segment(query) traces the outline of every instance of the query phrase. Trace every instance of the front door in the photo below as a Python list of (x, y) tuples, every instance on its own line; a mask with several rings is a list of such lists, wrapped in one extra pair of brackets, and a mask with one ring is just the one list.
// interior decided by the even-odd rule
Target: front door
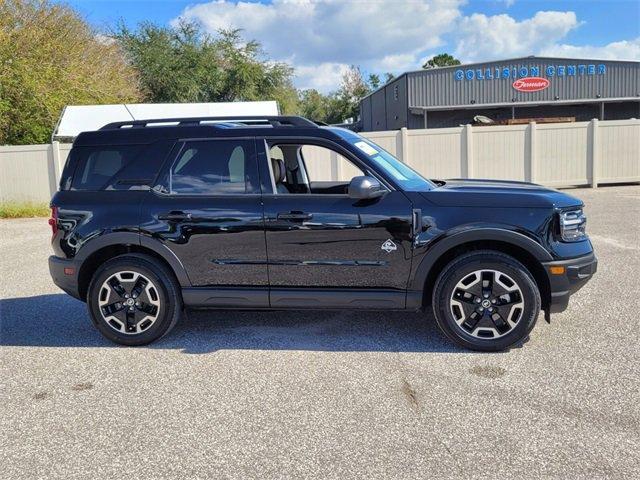
[(142, 207), (141, 232), (161, 241), (179, 258), (191, 282), (194, 287), (264, 287), (263, 300), (250, 306), (268, 306), (268, 283), (262, 207), (255, 152), (255, 139), (216, 139), (185, 141), (179, 147), (179, 151), (168, 168), (160, 187), (150, 192)]
[(263, 195), (267, 249), (272, 307), (353, 307), (404, 308), (407, 282), (411, 265), (412, 254), (411, 203), (401, 191), (390, 190), (385, 196), (374, 200), (360, 201), (349, 198), (347, 194), (348, 183), (355, 176), (367, 174), (366, 168), (347, 158), (348, 152), (318, 144), (313, 145), (277, 140), (266, 143), (264, 148), (265, 160), (261, 165), (269, 165), (273, 193)]

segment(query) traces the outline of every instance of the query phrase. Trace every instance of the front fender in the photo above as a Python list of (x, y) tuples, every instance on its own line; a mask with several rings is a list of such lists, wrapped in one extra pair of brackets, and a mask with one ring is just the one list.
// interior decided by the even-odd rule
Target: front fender
[(440, 257), (450, 250), (466, 243), (486, 241), (501, 242), (509, 244), (527, 251), (540, 262), (552, 261), (553, 257), (544, 247), (531, 238), (519, 232), (505, 228), (485, 227), (469, 228), (468, 226), (463, 230), (445, 233), (417, 247), (418, 252), (414, 263), (416, 267), (412, 269), (408, 284), (408, 291), (422, 291), (425, 285), (426, 280), (431, 270)]

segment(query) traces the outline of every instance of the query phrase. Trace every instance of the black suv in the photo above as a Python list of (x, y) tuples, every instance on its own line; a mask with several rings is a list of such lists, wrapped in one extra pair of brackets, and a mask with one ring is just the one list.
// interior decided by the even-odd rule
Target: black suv
[(505, 349), (524, 342), (543, 308), (546, 315), (566, 309), (569, 296), (581, 287), (596, 271), (596, 259), (586, 233), (582, 202), (568, 195), (530, 183), (484, 180), (427, 180), (372, 142), (348, 130), (319, 125), (301, 117), (265, 117), (170, 119), (113, 123), (77, 136), (63, 171), (59, 189), (51, 201), (54, 256), (49, 261), (53, 281), (67, 293), (87, 303), (92, 320), (101, 333), (116, 343), (141, 346), (162, 337), (175, 325), (184, 308), (248, 309), (343, 309), (422, 310), (432, 306), (438, 326), (453, 341), (467, 348), (489, 351)]

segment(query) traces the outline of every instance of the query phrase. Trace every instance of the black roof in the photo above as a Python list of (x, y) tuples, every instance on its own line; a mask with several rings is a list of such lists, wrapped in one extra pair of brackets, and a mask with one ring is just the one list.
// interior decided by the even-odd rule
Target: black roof
[(303, 117), (293, 116), (237, 116), (235, 117), (212, 117), (172, 118), (116, 122), (105, 125), (99, 130), (80, 133), (73, 144), (77, 146), (90, 145), (143, 144), (163, 139), (225, 137), (250, 136), (265, 135), (268, 129), (268, 136), (311, 136), (329, 138), (334, 138), (335, 134), (328, 128), (317, 124)]
[(125, 128), (142, 128), (150, 126), (155, 126), (171, 124), (179, 126), (187, 126), (207, 124), (224, 128), (262, 125), (276, 128), (288, 126), (307, 127), (316, 127), (317, 124), (303, 117), (297, 116), (213, 116), (209, 117), (172, 118), (156, 119), (134, 120), (109, 123), (99, 130), (111, 130)]

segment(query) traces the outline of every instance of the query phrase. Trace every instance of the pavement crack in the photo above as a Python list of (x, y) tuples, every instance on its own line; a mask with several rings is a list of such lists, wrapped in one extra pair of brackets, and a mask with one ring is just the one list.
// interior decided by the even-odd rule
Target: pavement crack
[(74, 391), (80, 391), (89, 390), (93, 388), (93, 384), (89, 382), (83, 382), (81, 383), (75, 384), (71, 389)]
[(403, 377), (401, 389), (403, 393), (410, 405), (413, 410), (418, 411), (420, 410), (420, 405), (418, 401), (417, 393), (408, 381)]
[(475, 366), (468, 371), (473, 374), (484, 378), (493, 379), (499, 378), (505, 375), (507, 371), (503, 368), (498, 366)]
[(464, 476), (464, 472), (462, 467), (458, 461), (458, 460), (447, 443), (443, 440), (438, 438), (438, 442), (442, 445), (445, 450), (450, 457), (454, 466), (455, 466), (461, 479)]

